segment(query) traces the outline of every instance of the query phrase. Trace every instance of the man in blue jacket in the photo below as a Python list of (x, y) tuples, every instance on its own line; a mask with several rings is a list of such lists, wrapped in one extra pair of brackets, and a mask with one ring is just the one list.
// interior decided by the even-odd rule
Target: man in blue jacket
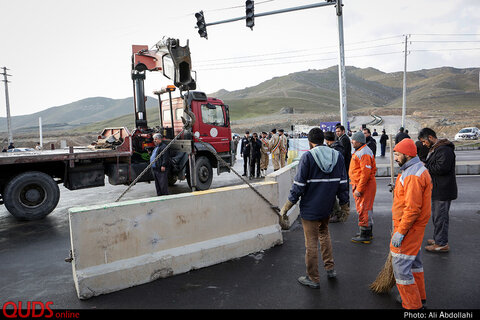
[(308, 137), (310, 150), (302, 155), (288, 199), (281, 210), (281, 215), (285, 217), (288, 211), (301, 198), (299, 206), (301, 219), (305, 237), (306, 254), (305, 258), (307, 275), (299, 277), (298, 280), (301, 284), (318, 289), (320, 285), (318, 266), (318, 242), (320, 241), (323, 262), (328, 278), (336, 278), (334, 267), (332, 248), (328, 227), (329, 217), (337, 196), (341, 205), (347, 204), (349, 199), (348, 190), (348, 184), (344, 160), (343, 156), (337, 151), (324, 145), (324, 135), (322, 130), (317, 127), (310, 130)]

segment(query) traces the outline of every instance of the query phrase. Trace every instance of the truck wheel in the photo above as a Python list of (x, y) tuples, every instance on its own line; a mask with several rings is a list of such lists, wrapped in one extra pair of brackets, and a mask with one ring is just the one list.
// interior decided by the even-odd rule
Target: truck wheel
[(204, 156), (201, 156), (196, 160), (195, 165), (196, 172), (195, 172), (197, 179), (197, 187), (196, 185), (197, 190), (206, 190), (210, 188), (212, 182), (213, 176), (213, 172), (212, 167), (208, 158)]
[(56, 182), (48, 175), (42, 172), (34, 171), (30, 171), (18, 175), (11, 179), (6, 186), (3, 194), (5, 206), (10, 213), (17, 218), (23, 220), (37, 220), (43, 218), (54, 210), (60, 198), (60, 191)]

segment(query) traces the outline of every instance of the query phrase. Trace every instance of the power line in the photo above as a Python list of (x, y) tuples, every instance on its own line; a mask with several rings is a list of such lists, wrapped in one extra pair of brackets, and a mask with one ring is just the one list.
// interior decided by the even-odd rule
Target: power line
[(412, 41), (409, 42), (413, 43), (465, 43), (480, 42), (480, 40), (416, 40)]
[[(232, 57), (215, 59), (201, 60), (196, 63), (201, 65), (205, 62), (215, 62), (227, 60), (235, 60), (242, 59), (259, 57), (275, 55), (279, 55), (291, 53), (318, 50), (323, 50), (332, 48), (336, 48), (337, 46), (334, 45), (330, 46), (308, 49), (303, 49), (291, 50), (276, 52), (265, 53), (253, 55)], [(392, 43), (388, 44), (385, 44), (373, 46), (358, 48), (346, 49), (346, 51), (362, 50), (367, 49), (397, 45), (402, 43)], [(392, 37), (388, 37), (377, 39), (370, 40), (366, 41), (360, 41), (347, 44), (348, 45), (354, 45), (385, 40), (394, 38), (398, 38), (400, 36), (394, 36)], [(337, 51), (331, 51), (329, 52), (319, 52), (319, 54), (337, 53)]]
[[(240, 63), (256, 62), (273, 60), (286, 59), (306, 57), (315, 55), (324, 54), (324, 55), (329, 54), (335, 54), (339, 52), (335, 51), (329, 51), (327, 52), (320, 52), (312, 53), (297, 55), (292, 55), (286, 56), (276, 57), (261, 59), (247, 60), (241, 61), (223, 62), (207, 63), (205, 64), (199, 63), (200, 67), (215, 65), (224, 65)], [(247, 58), (252, 58), (270, 55), (278, 55), (286, 53), (290, 53), (297, 52), (303, 50), (296, 50), (292, 51), (289, 51), (281, 53), (264, 54), (260, 55), (247, 56), (235, 58), (228, 58), (228, 60), (235, 60), (233, 59), (239, 60)], [(346, 51), (356, 51), (369, 49), (390, 46), (398, 45), (402, 43), (393, 43), (395, 44), (390, 44), (357, 48), (345, 50)], [(211, 61), (219, 61), (217, 60), (208, 60)]]
[[(216, 70), (233, 69), (244, 68), (259, 67), (277, 65), (301, 63), (317, 62), (322, 61), (336, 60), (339, 58), (335, 57), (336, 58), (323, 58), (306, 60), (294, 61), (283, 61), (268, 63), (257, 64), (241, 65), (234, 65), (225, 67), (213, 68), (200, 68), (196, 71), (209, 71)], [(384, 55), (401, 54), (401, 51), (397, 51), (395, 52), (390, 52), (373, 54), (367, 55), (347, 56), (346, 58), (350, 59), (355, 58), (360, 58), (367, 57)], [(251, 62), (257, 62), (255, 61), (248, 61)], [(243, 63), (248, 63), (247, 61)]]

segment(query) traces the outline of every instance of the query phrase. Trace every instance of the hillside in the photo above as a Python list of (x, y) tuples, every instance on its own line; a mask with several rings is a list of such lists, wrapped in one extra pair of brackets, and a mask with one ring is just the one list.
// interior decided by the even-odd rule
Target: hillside
[[(208, 95), (219, 98), (229, 105), (233, 131), (240, 132), (245, 129), (258, 130), (281, 126), (287, 129), (292, 124), (301, 124), (314, 125), (321, 121), (338, 121), (339, 107), (338, 68), (334, 66), (323, 70), (308, 70), (270, 79), (255, 86), (233, 91), (221, 90)], [(480, 126), (480, 113), (479, 68), (458, 69), (450, 67), (444, 67), (407, 72), (407, 115), (414, 118), (423, 126), (433, 127), (444, 134), (452, 135), (465, 126)], [(130, 129), (134, 127), (133, 98), (117, 99), (96, 97), (85, 99), (65, 105), (51, 108), (29, 115), (13, 117), (12, 122), (16, 139), (22, 135), (34, 137), (38, 135), (38, 117), (42, 117), (44, 135), (54, 136), (85, 135), (93, 137), (105, 127), (125, 126)], [(346, 67), (348, 117), (373, 114), (384, 115), (401, 115), (403, 76), (402, 72), (386, 73), (373, 68), (358, 68)], [(147, 102), (147, 118), (151, 126), (158, 126), (158, 100), (150, 96)], [(0, 118), (0, 124), (5, 138), (6, 118)]]
[[(102, 97), (93, 97), (84, 99), (61, 106), (52, 107), (42, 111), (27, 115), (17, 116), (11, 117), (13, 132), (23, 132), (31, 130), (38, 132), (39, 117), (42, 117), (42, 127), (44, 131), (57, 130), (68, 130), (74, 127), (79, 127), (96, 122), (107, 120), (128, 114), (133, 114), (133, 97), (122, 99), (114, 99)], [(156, 98), (150, 97), (147, 101), (147, 107), (152, 107), (159, 104)], [(1, 129), (6, 128), (6, 119), (4, 116), (0, 121)]]
[[(232, 119), (241, 119), (274, 113), (286, 108), (293, 108), (298, 113), (338, 112), (339, 101), (338, 78), (338, 71), (337, 66), (322, 70), (311, 70), (295, 73), (265, 81), (256, 86), (230, 92), (222, 90), (212, 94), (223, 100), (231, 106)], [(446, 67), (433, 69), (407, 72), (407, 109), (444, 109), (448, 110), (480, 107), (480, 93), (478, 89), (479, 68), (459, 69)], [(346, 67), (346, 74), (348, 111), (355, 111), (368, 108), (376, 109), (379, 113), (383, 110), (391, 111), (402, 106), (403, 72), (385, 73), (373, 68), (362, 69), (353, 67)]]

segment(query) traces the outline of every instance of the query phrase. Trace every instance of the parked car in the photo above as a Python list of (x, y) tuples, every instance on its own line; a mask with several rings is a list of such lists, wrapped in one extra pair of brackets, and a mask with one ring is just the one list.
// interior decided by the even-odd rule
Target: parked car
[(8, 149), (7, 152), (18, 152), (31, 151), (35, 151), (35, 149), (31, 148), (11, 148), (13, 149)]
[(480, 136), (480, 130), (476, 127), (468, 127), (460, 130), (455, 136), (455, 140), (465, 140), (478, 139)]

